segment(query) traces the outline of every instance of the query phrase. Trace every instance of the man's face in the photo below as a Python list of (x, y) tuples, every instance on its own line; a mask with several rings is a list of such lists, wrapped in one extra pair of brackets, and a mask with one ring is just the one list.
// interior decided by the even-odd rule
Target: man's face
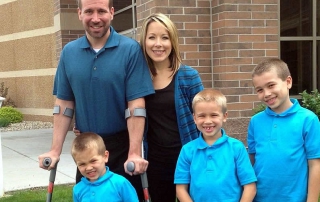
[(107, 38), (111, 22), (113, 18), (114, 12), (114, 8), (109, 8), (109, 0), (81, 0), (81, 10), (79, 7), (78, 11), (78, 15), (79, 19), (82, 23), (87, 34), (89, 41), (103, 38)]

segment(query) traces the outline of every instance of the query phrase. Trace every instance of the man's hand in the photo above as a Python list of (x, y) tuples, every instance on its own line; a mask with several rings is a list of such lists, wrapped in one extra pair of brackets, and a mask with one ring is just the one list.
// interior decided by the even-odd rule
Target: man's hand
[[(146, 172), (148, 165), (148, 161), (142, 158), (141, 156), (137, 155), (130, 155), (132, 156), (128, 156), (128, 158), (124, 165), (125, 172), (132, 176), (133, 175), (138, 175), (143, 173)], [(128, 171), (127, 168), (127, 163), (129, 162), (133, 162), (135, 166), (134, 167), (134, 171), (132, 172)]]
[[(60, 160), (60, 157), (57, 155), (53, 155), (55, 154), (51, 151), (43, 154), (42, 154), (38, 157), (39, 161), (39, 167), (46, 170), (50, 170), (54, 168), (55, 168), (56, 163)], [(43, 164), (43, 162), (45, 158), (50, 158), (51, 160), (51, 164), (47, 167), (46, 168)]]

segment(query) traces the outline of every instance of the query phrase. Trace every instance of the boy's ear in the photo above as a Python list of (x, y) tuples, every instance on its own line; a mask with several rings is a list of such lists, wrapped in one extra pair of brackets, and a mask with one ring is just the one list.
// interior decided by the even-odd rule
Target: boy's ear
[(106, 149), (105, 153), (105, 157), (104, 155), (105, 159), (105, 163), (109, 162), (108, 161), (109, 155), (109, 153)]
[(292, 77), (290, 76), (289, 75), (286, 79), (286, 81), (288, 89), (291, 89), (292, 85)]
[(227, 120), (228, 112), (225, 112), (224, 115), (223, 122), (226, 122)]

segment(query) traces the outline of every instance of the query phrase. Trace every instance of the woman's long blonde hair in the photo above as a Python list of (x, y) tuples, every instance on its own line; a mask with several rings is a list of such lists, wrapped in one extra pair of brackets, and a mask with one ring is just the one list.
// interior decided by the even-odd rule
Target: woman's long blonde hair
[(172, 50), (169, 56), (170, 66), (172, 70), (172, 72), (171, 76), (175, 74), (180, 66), (182, 62), (179, 49), (179, 41), (178, 32), (176, 27), (174, 23), (165, 15), (161, 13), (156, 13), (147, 17), (144, 21), (142, 25), (142, 28), (140, 38), (140, 44), (143, 50), (144, 55), (147, 61), (148, 66), (150, 71), (152, 75), (151, 76), (153, 77), (157, 75), (152, 59), (147, 55), (145, 44), (148, 27), (151, 22), (157, 22), (161, 24), (165, 27), (169, 34), (169, 36), (172, 46)]

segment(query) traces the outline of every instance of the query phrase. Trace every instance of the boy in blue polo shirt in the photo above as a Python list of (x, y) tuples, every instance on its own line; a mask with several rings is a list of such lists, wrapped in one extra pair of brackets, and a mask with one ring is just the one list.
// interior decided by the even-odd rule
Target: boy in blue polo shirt
[(287, 64), (283, 61), (277, 58), (270, 58), (258, 64), (254, 69), (252, 75), (252, 79), (254, 87), (260, 101), (267, 105), (266, 109), (252, 117), (249, 124), (248, 135), (248, 151), (258, 180), (257, 185), (257, 194), (254, 201), (258, 202), (263, 201), (278, 202), (317, 202), (319, 197), (320, 187), (320, 126), (318, 117), (311, 111), (300, 106), (297, 99), (289, 99), (289, 90), (292, 86), (292, 78)]
[(124, 177), (113, 172), (104, 164), (108, 162), (109, 153), (106, 149), (104, 142), (100, 135), (90, 132), (83, 133), (75, 138), (72, 144), (72, 148), (71, 150), (72, 156), (79, 170), (84, 177), (82, 177), (80, 182), (75, 185), (73, 189), (73, 202), (92, 201), (108, 201), (131, 202), (139, 202), (136, 191), (129, 181)]
[(199, 202), (252, 202), (256, 192), (256, 186), (255, 184), (256, 178), (245, 147), (242, 142), (228, 136), (222, 128), (223, 123), (226, 122), (227, 116), (226, 97), (219, 91), (211, 89), (206, 89), (196, 94), (192, 103), (194, 120), (201, 133), (199, 137), (183, 146), (178, 159), (175, 173), (174, 182), (176, 185), (176, 191), (178, 199), (182, 202), (192, 201)]

